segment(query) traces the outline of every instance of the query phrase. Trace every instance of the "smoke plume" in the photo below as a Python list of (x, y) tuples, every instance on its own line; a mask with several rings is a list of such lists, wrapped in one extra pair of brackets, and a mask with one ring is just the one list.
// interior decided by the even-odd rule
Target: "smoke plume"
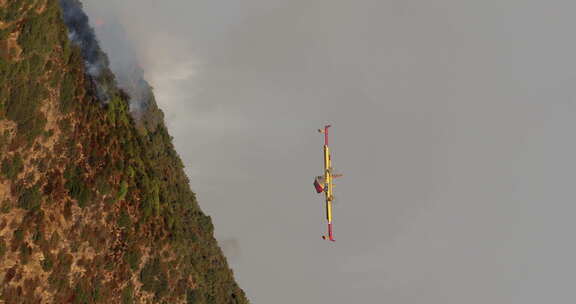
[(136, 117), (140, 117), (148, 108), (150, 105), (155, 103), (152, 88), (148, 82), (144, 79), (144, 72), (139, 62), (136, 50), (133, 47), (124, 28), (113, 13), (108, 16), (101, 16), (98, 20), (95, 31), (97, 36), (101, 42), (103, 48), (107, 53), (110, 64), (110, 68), (114, 74), (119, 87), (129, 94), (131, 98), (130, 103), (130, 110)]
[(86, 70), (97, 90), (98, 96), (101, 101), (107, 102), (112, 94), (115, 86), (114, 77), (108, 68), (109, 62), (106, 54), (102, 52), (93, 29), (89, 26), (89, 19), (82, 9), (82, 4), (77, 0), (60, 0), (64, 22), (67, 26), (69, 39), (76, 45), (80, 47), (82, 56), (86, 65)]
[(67, 26), (69, 39), (76, 45), (80, 47), (82, 56), (85, 62), (87, 73), (94, 85), (99, 99), (105, 103), (121, 88), (129, 95), (130, 110), (140, 131), (154, 131), (159, 123), (163, 120), (163, 114), (157, 106), (152, 92), (152, 88), (144, 78), (144, 73), (136, 59), (135, 52), (127, 41), (123, 28), (118, 22), (106, 22), (100, 19), (97, 23), (101, 32), (100, 34), (105, 36), (114, 41), (114, 43), (108, 43), (114, 48), (107, 50), (113, 54), (111, 61), (103, 51), (98, 40), (94, 29), (90, 26), (88, 17), (84, 11), (81, 3), (77, 0), (60, 0), (64, 22)]

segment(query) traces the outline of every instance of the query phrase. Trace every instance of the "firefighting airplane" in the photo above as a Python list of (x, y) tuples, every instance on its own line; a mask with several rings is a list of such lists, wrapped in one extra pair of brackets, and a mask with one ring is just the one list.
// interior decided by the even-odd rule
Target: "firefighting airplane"
[(332, 126), (327, 125), (322, 129), (317, 130), (321, 133), (324, 133), (324, 176), (317, 176), (314, 181), (314, 185), (317, 193), (325, 193), (326, 210), (328, 226), (328, 235), (323, 235), (322, 238), (326, 240), (327, 239), (334, 242), (335, 240), (333, 235), (332, 222), (332, 204), (334, 200), (333, 189), (333, 179), (342, 176), (341, 174), (334, 174), (331, 162), (331, 158), (328, 143), (328, 129)]

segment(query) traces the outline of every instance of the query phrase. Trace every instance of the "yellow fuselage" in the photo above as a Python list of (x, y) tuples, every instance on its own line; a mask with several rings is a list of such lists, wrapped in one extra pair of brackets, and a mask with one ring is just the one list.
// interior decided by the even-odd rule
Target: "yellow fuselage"
[(328, 146), (324, 144), (324, 164), (325, 168), (324, 179), (326, 184), (325, 187), (326, 203), (326, 207), (327, 219), (328, 223), (332, 223), (332, 211), (333, 189), (332, 173), (331, 164), (330, 151)]

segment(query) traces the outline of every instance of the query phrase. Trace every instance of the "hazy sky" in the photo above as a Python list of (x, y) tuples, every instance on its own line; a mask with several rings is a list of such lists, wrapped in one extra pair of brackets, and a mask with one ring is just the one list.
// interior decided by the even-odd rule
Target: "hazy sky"
[[(234, 247), (231, 262), (238, 282), (254, 303), (388, 303), (401, 304), (576, 303), (575, 221), (576, 147), (573, 130), (576, 126), (576, 41), (574, 37), (576, 3), (572, 1), (498, 0), (387, 0), (227, 0), (84, 0), (87, 11), (94, 19), (118, 16), (155, 92), (203, 210), (214, 218), (216, 236), (227, 247)], [(312, 181), (322, 170), (322, 137), (315, 131), (326, 122), (333, 123), (334, 166), (345, 174), (335, 187), (338, 200), (334, 215), (336, 244), (320, 239), (325, 230), (323, 198), (313, 192)], [(104, 50), (112, 43), (102, 36)]]

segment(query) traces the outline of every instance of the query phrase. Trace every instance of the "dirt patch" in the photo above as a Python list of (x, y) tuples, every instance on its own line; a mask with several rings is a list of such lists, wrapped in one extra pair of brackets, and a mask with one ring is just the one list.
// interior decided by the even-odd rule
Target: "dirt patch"
[(18, 38), (20, 33), (21, 32), (17, 31), (10, 34), (6, 41), (7, 45), (6, 44), (8, 55), (8, 56), (11, 60), (18, 61), (21, 59), (22, 49), (18, 44)]
[(0, 182), (0, 203), (1, 205), (3, 201), (7, 199), (11, 199), (12, 197), (10, 191), (10, 184), (7, 182)]
[(42, 2), (41, 6), (36, 9), (36, 13), (39, 14), (43, 13), (46, 10), (47, 6), (47, 0), (39, 0)]
[[(8, 269), (12, 268), (15, 265), (19, 265), (20, 263), (19, 251), (15, 251), (7, 250), (5, 254), (0, 263), (0, 281), (3, 281), (5, 275)], [(9, 213), (0, 215), (0, 222), (8, 220), (20, 222), (24, 215), (24, 210), (15, 208), (13, 208)], [(0, 234), (0, 235), (4, 240), (5, 244), (9, 247), (12, 241), (13, 237), (13, 229), (4, 229)]]
[(0, 120), (0, 132), (3, 133), (6, 131), (8, 131), (11, 133), (15, 132), (17, 126), (15, 122), (12, 121), (7, 119), (2, 119), (4, 120)]
[(57, 140), (60, 136), (61, 131), (58, 125), (58, 118), (59, 112), (57, 108), (56, 101), (58, 97), (56, 91), (51, 89), (49, 94), (50, 94), (48, 101), (44, 102), (40, 110), (45, 116), (47, 121), (45, 128), (47, 131), (52, 131), (52, 135), (43, 141), (44, 147), (50, 151), (52, 151)]
[(33, 164), (33, 160), (39, 160), (43, 159), (48, 155), (52, 155), (57, 141), (61, 134), (61, 131), (57, 123), (59, 114), (56, 103), (58, 96), (55, 89), (49, 89), (49, 97), (43, 101), (41, 106), (39, 109), (45, 116), (47, 121), (45, 127), (45, 131), (51, 131), (52, 135), (42, 135), (35, 139), (34, 146), (38, 145), (40, 148), (26, 153), (26, 160), (25, 165), (26, 169), (23, 176), (28, 174), (32, 174), (34, 182), (38, 181), (41, 175), (37, 170), (37, 166)]
[(86, 273), (86, 269), (83, 267), (78, 265), (79, 261), (83, 260), (93, 260), (96, 255), (94, 248), (90, 247), (88, 244), (84, 243), (82, 246), (82, 248), (77, 251), (74, 255), (74, 261), (71, 266), (70, 272), (72, 275), (72, 277), (78, 277), (83, 275)]

